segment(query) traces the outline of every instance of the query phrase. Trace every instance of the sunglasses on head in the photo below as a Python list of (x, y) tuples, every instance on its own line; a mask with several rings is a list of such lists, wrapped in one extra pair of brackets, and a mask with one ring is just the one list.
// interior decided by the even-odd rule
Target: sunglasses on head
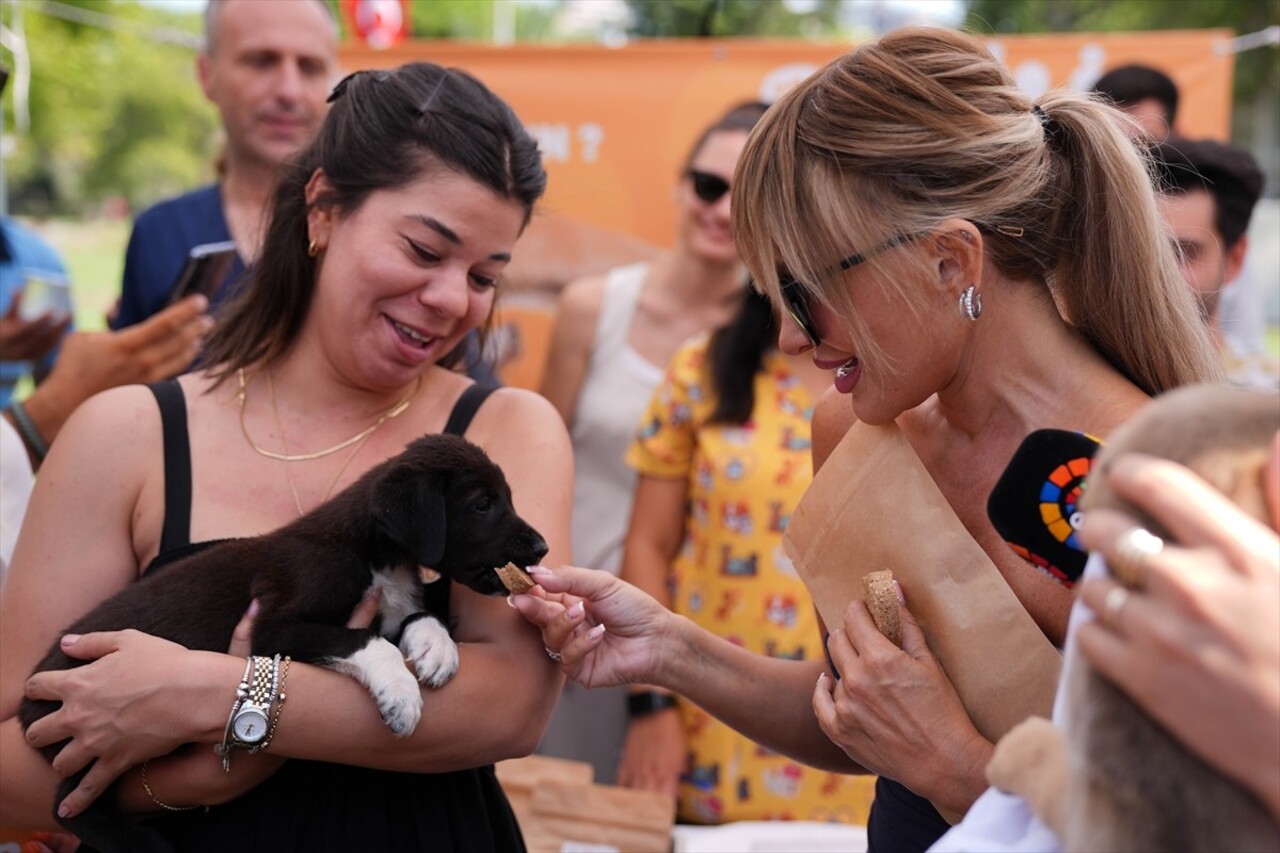
[[(780, 291), (784, 310), (802, 331), (815, 350), (822, 341), (813, 320), (810, 306), (811, 295), (802, 283), (788, 275), (782, 275), (779, 280)], [(868, 258), (920, 236), (919, 234), (898, 234), (867, 252), (852, 255), (840, 261), (837, 266), (838, 271), (846, 271), (865, 262)]]
[(719, 201), (730, 189), (730, 183), (719, 176), (713, 174), (690, 169), (687, 174), (691, 180), (694, 193), (703, 203), (713, 204)]

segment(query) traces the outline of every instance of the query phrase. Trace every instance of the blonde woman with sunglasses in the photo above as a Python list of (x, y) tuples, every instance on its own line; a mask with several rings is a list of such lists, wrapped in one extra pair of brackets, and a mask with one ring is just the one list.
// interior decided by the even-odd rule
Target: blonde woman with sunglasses
[[(734, 223), (740, 251), (754, 279), (784, 315), (779, 347), (788, 354), (808, 352), (816, 365), (834, 370), (833, 385), (814, 420), (815, 461), (820, 462), (851, 421), (899, 427), (972, 539), (987, 555), (1046, 638), (1062, 644), (1072, 591), (1013, 552), (986, 517), (987, 497), (1015, 450), (1030, 432), (1046, 427), (1105, 436), (1164, 389), (1219, 376), (1214, 353), (1164, 233), (1143, 154), (1124, 134), (1114, 108), (1086, 96), (1055, 91), (1032, 101), (977, 37), (942, 29), (904, 28), (862, 45), (800, 83), (771, 108), (751, 136), (734, 179)], [(910, 612), (932, 590), (903, 588), (901, 650), (881, 637), (865, 608), (849, 608), (827, 643), (839, 679), (824, 661), (791, 662), (757, 656), (707, 634), (611, 577), (576, 569), (535, 569), (543, 588), (515, 603), (536, 624), (568, 675), (584, 684), (651, 683), (673, 690), (768, 747), (816, 767), (880, 776), (868, 828), (870, 850), (922, 850), (948, 827), (934, 807), (962, 815), (985, 788), (983, 770), (994, 747), (977, 730)], [(931, 535), (929, 530), (902, 529), (904, 543)]]

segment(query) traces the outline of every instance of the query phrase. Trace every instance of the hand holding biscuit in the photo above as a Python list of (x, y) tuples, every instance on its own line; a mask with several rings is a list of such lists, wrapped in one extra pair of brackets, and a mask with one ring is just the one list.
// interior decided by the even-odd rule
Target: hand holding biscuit
[[(813, 693), (813, 709), (823, 733), (866, 769), (895, 779), (943, 809), (962, 814), (985, 786), (981, 778), (970, 780), (970, 768), (984, 766), (993, 748), (973, 726), (954, 688), (930, 650), (921, 629), (906, 606), (898, 600), (892, 580), (883, 573), (872, 573), (868, 602), (853, 601), (845, 612), (843, 625), (832, 631), (827, 646), (839, 680), (821, 675)], [(869, 608), (875, 606), (891, 631), (894, 619), (883, 612), (887, 593), (900, 629), (901, 649), (878, 628)]]
[(570, 678), (588, 687), (614, 686), (631, 683), (659, 683), (663, 653), (673, 615), (652, 597), (606, 572), (587, 568), (565, 567), (554, 569), (538, 566), (529, 568), (533, 579), (546, 595), (514, 595), (512, 604), (531, 622), (541, 629), (545, 648), (561, 656), (561, 669)]

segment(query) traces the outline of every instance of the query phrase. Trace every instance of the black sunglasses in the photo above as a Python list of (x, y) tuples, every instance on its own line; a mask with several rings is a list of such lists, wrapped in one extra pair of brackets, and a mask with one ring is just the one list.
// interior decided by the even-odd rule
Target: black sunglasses
[[(779, 284), (784, 310), (802, 331), (812, 346), (816, 348), (821, 344), (821, 340), (813, 321), (810, 309), (810, 294), (799, 281), (788, 275), (780, 277)], [(841, 271), (846, 271), (865, 262), (868, 258), (921, 236), (917, 234), (900, 234), (893, 237), (869, 251), (852, 255), (840, 261), (836, 268)]]
[(724, 179), (716, 175), (691, 169), (687, 173), (691, 180), (694, 193), (704, 203), (713, 204), (719, 201), (730, 189), (730, 184)]

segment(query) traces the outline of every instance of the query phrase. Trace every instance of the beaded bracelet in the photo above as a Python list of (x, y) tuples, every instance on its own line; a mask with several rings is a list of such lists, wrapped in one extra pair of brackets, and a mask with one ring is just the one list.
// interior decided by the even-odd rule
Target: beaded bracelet
[(173, 806), (162, 801), (158, 798), (149, 784), (147, 776), (149, 762), (145, 761), (141, 764), (141, 780), (143, 788), (149, 797), (155, 804), (168, 811), (179, 812), (193, 810), (203, 807), (199, 805), (183, 806)]
[(232, 744), (232, 728), (236, 714), (244, 700), (248, 696), (254, 665), (254, 660), (252, 656), (247, 659), (245, 670), (237, 687), (235, 699), (228, 717), (221, 743), (214, 746), (214, 752), (221, 757), (223, 772), (229, 772), (230, 766), (230, 752)]
[[(275, 725), (272, 721), (273, 715), (278, 722), (279, 702), (282, 686), (281, 670), (282, 657), (278, 654), (273, 657), (249, 656), (243, 677), (238, 685), (221, 743), (213, 748), (221, 758), (224, 772), (229, 772), (231, 749), (238, 748), (253, 754), (264, 748)], [(262, 734), (256, 738), (252, 736), (254, 723), (260, 723)], [(242, 719), (249, 726), (242, 735), (239, 729)]]
[(19, 434), (38, 464), (43, 461), (48, 452), (49, 448), (21, 401), (15, 400), (10, 403), (8, 408)]
[[(271, 723), (266, 736), (258, 747), (259, 750), (266, 750), (269, 746), (275, 733), (286, 698), (285, 683), (291, 658), (290, 656), (284, 656), (279, 669), (278, 687), (274, 711)], [(281, 660), (277, 655), (277, 661)]]

